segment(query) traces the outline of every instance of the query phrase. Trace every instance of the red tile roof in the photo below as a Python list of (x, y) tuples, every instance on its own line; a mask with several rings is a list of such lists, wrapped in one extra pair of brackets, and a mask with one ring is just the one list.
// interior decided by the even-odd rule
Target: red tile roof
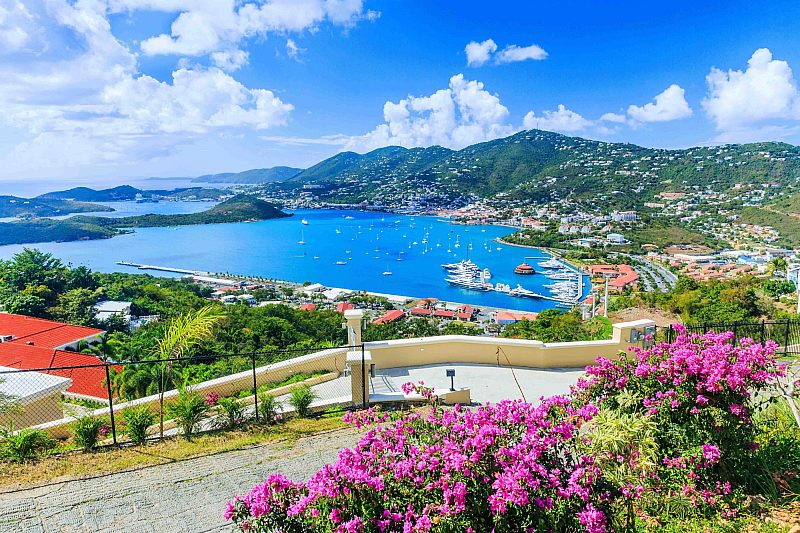
[[(0, 366), (23, 369), (46, 368), (52, 368), (70, 366), (103, 365), (102, 361), (95, 356), (43, 347), (12, 343), (1, 343), (0, 348)], [(45, 371), (45, 373), (71, 378), (73, 382), (66, 392), (107, 400), (107, 390), (105, 384), (106, 374), (103, 366)], [(113, 366), (119, 370), (120, 366)]]
[[(0, 343), (0, 366), (23, 369), (50, 368), (70, 366), (103, 365), (103, 361), (96, 356), (55, 349), (61, 346), (101, 334), (102, 330), (13, 314), (0, 313), (0, 335), (11, 335), (15, 338), (10, 341)], [(105, 370), (103, 366), (98, 367), (49, 371), (45, 373), (71, 378), (73, 382), (66, 392), (84, 395), (107, 400), (107, 390), (105, 384)]]
[(414, 315), (427, 316), (431, 315), (434, 311), (431, 309), (417, 307), (410, 310), (410, 314)]
[(468, 305), (464, 305), (464, 306), (460, 308), (458, 312), (457, 317), (461, 319), (471, 319), (473, 314), (473, 309), (472, 307)]
[(496, 322), (506, 321), (515, 322), (523, 320), (535, 320), (537, 316), (537, 313), (517, 313), (505, 311), (498, 311), (496, 315)]
[(446, 310), (438, 309), (436, 310), (435, 310), (433, 314), (435, 317), (446, 318), (454, 318), (455, 316), (455, 312)]
[(343, 314), (345, 311), (354, 309), (354, 305), (348, 302), (340, 302), (337, 304), (336, 311), (339, 313)]
[(310, 303), (305, 303), (307, 304), (303, 304), (300, 306), (300, 310), (305, 311), (312, 311), (316, 310), (316, 304)]
[(390, 310), (380, 317), (376, 318), (373, 322), (375, 324), (381, 324), (393, 322), (400, 319), (405, 317), (405, 313), (401, 310)]
[(100, 329), (85, 327), (9, 313), (0, 313), (0, 335), (11, 335), (15, 338), (11, 342), (24, 343), (33, 342), (34, 345), (54, 348), (103, 333)]

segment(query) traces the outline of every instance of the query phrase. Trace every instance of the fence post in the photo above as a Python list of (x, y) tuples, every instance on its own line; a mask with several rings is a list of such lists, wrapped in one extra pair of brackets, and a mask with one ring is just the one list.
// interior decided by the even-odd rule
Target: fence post
[(765, 339), (765, 329), (766, 327), (765, 322), (762, 318), (761, 325), (760, 342), (763, 346)]
[(790, 321), (787, 317), (786, 322), (786, 330), (785, 334), (784, 351), (784, 357), (788, 356), (789, 352), (789, 348), (790, 328)]
[(108, 398), (110, 415), (111, 427), (112, 432), (113, 444), (116, 445), (117, 443), (115, 420), (113, 405), (113, 398), (111, 382), (109, 366), (109, 362), (105, 362), (105, 366), (106, 382)]
[(365, 346), (363, 342), (361, 345), (361, 371), (363, 375), (362, 407), (365, 409), (369, 408), (368, 393), (369, 381), (371, 377), (371, 373), (366, 370), (365, 363)]
[(254, 398), (255, 417), (257, 423), (259, 421), (258, 402), (257, 388), (256, 367), (256, 356), (255, 352), (251, 352), (252, 369), (253, 385), (252, 390)]
[(733, 342), (735, 346), (738, 340), (738, 333), (737, 333), (739, 321), (738, 320), (734, 322), (732, 330), (734, 335)]

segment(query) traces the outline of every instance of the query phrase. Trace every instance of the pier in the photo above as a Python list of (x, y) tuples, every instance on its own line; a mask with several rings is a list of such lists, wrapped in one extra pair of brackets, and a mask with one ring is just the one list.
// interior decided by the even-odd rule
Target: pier
[(142, 264), (125, 261), (118, 261), (117, 264), (123, 266), (135, 268), (142, 270), (149, 270), (169, 272), (182, 274), (196, 276), (204, 276), (209, 274), (208, 272), (162, 266)]

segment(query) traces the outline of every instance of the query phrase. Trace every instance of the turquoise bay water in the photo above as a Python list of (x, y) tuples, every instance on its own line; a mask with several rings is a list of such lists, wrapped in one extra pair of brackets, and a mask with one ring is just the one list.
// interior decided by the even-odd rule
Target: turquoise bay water
[[(444, 281), (445, 273), (440, 264), (455, 262), (468, 257), (481, 267), (490, 269), (493, 283), (520, 284), (531, 291), (548, 294), (543, 285), (554, 282), (542, 275), (516, 276), (512, 270), (527, 256), (532, 264), (547, 258), (541, 251), (498, 244), (495, 239), (509, 233), (511, 229), (495, 226), (456, 226), (430, 217), (412, 217), (369, 212), (332, 210), (299, 210), (293, 217), (259, 222), (164, 228), (142, 228), (133, 233), (104, 240), (26, 245), (48, 252), (75, 265), (83, 264), (97, 271), (141, 271), (117, 265), (117, 260), (188, 269), (262, 276), (298, 282), (318, 282), (328, 286), (418, 297), (433, 297), (448, 301), (523, 310), (538, 311), (552, 307), (554, 302), (513, 297), (497, 292), (479, 292), (452, 287)], [(170, 213), (192, 212), (208, 208), (209, 204), (193, 202), (172, 202), (155, 204), (107, 203), (118, 210), (118, 216), (151, 212)], [(8, 258), (24, 246), (0, 246), (0, 258)]]

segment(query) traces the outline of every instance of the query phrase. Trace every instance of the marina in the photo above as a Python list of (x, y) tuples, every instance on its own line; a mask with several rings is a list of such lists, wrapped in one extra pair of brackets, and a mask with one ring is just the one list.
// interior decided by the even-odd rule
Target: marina
[[(577, 292), (588, 293), (588, 279), (579, 280), (574, 269), (556, 257), (558, 268), (546, 268), (538, 263), (554, 259), (549, 254), (532, 249), (503, 245), (497, 240), (511, 231), (505, 227), (487, 225), (462, 226), (430, 217), (347, 210), (296, 210), (293, 217), (256, 222), (138, 229), (131, 233), (100, 240), (37, 244), (33, 247), (52, 253), (64, 261), (103, 272), (119, 271), (145, 273), (163, 276), (207, 275), (211, 273), (233, 273), (299, 283), (308, 282), (384, 294), (405, 294), (479, 306), (537, 312), (558, 305), (572, 307)], [(154, 205), (163, 211), (184, 212), (197, 210), (197, 203), (165, 202), (158, 204), (125, 204), (126, 211), (145, 213)], [(23, 246), (0, 246), (0, 258), (7, 258), (22, 250)], [(525, 261), (536, 272), (524, 275), (514, 274), (514, 268)], [(560, 286), (557, 293), (545, 285), (571, 281), (580, 285)], [(548, 279), (560, 272), (572, 279)], [(472, 277), (463, 281), (464, 266)], [(444, 280), (445, 276), (459, 280), (455, 284)], [(443, 265), (451, 265), (452, 271), (443, 271)], [(107, 203), (116, 209), (118, 203)]]

